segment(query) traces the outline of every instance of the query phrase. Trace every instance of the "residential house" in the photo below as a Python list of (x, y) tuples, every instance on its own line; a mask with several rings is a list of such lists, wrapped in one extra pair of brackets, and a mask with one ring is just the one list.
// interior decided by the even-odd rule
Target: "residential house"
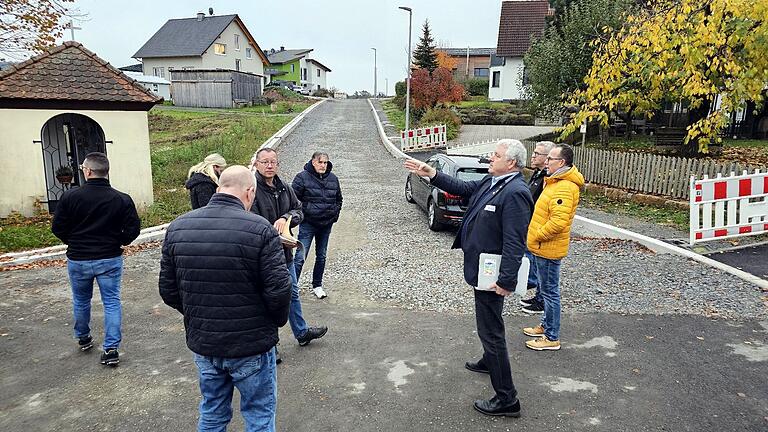
[(496, 52), (496, 48), (473, 48), (467, 47), (465, 48), (437, 48), (437, 51), (442, 51), (455, 60), (456, 64), (452, 71), (454, 78), (458, 80), (475, 79), (489, 79), (490, 73), (490, 60), (492, 55)]
[(194, 18), (170, 19), (132, 56), (143, 63), (143, 74), (156, 76), (172, 81), (171, 72), (175, 70), (231, 70), (253, 74), (262, 78), (261, 88), (267, 83), (264, 72), (269, 63), (267, 57), (237, 14), (214, 16), (211, 9), (211, 16), (199, 13)]
[(286, 49), (282, 45), (279, 50), (272, 49), (267, 52), (268, 60), (272, 66), (268, 72), (272, 79), (287, 82), (291, 82), (313, 91), (327, 88), (326, 74), (332, 71), (317, 60), (309, 57), (309, 53), (314, 49)]
[(155, 76), (151, 76), (145, 75), (140, 72), (122, 71), (125, 75), (133, 79), (156, 95), (161, 97), (166, 100), (172, 100), (171, 93), (171, 82), (165, 79)]
[[(139, 208), (153, 203), (153, 192), (147, 111), (163, 100), (76, 42), (66, 42), (35, 57), (0, 72), (0, 130), (4, 131), (0, 144), (0, 170), (4, 175), (0, 177), (0, 218), (16, 211), (29, 217), (41, 205), (53, 212), (61, 196), (67, 189), (84, 184), (85, 180), (78, 168), (88, 153), (97, 151), (106, 153), (110, 160), (110, 182), (116, 188), (129, 194)], [(67, 179), (59, 172), (62, 167), (70, 167), (72, 176)]]
[(489, 101), (507, 101), (524, 99), (524, 86), (528, 84), (523, 62), (523, 58), (530, 47), (532, 39), (539, 37), (543, 32), (546, 25), (546, 17), (553, 14), (554, 10), (550, 8), (548, 1), (542, 0), (506, 0), (502, 2), (496, 54), (491, 57), (489, 89)]

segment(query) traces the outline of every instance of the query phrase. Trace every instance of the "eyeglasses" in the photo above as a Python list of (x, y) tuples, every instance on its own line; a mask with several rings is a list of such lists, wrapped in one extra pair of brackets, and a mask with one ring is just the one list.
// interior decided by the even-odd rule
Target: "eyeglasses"
[(82, 164), (81, 164), (77, 167), (82, 171), (84, 171), (86, 169), (90, 169), (90, 168)]
[(276, 161), (261, 160), (257, 160), (257, 162), (263, 165), (268, 166), (278, 166), (280, 162)]
[(547, 153), (542, 153), (534, 151), (534, 153), (533, 151), (534, 156), (547, 156)]
[(553, 157), (549, 157), (549, 156), (546, 158), (547, 162), (554, 160), (563, 160), (563, 158)]

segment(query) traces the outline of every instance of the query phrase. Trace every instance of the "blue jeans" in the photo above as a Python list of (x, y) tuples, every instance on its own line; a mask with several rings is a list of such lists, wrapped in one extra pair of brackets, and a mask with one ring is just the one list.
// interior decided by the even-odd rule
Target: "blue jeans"
[(289, 273), (291, 277), (291, 298), (289, 310), (289, 323), (294, 336), (298, 339), (306, 333), (308, 327), (303, 317), (302, 309), (299, 294), (298, 281), (293, 261), (287, 264)]
[(103, 349), (106, 350), (119, 347), (121, 340), (121, 323), (122, 311), (120, 295), (123, 260), (122, 256), (112, 258), (95, 260), (84, 260), (80, 261), (68, 260), (67, 268), (73, 295), (74, 329), (74, 338), (82, 338), (90, 335), (91, 302), (93, 293), (93, 286), (94, 278), (98, 283), (104, 311), (104, 334)]
[(560, 302), (560, 286), (559, 284), (561, 260), (552, 260), (536, 256), (536, 261), (538, 273), (539, 289), (544, 302), (544, 313), (542, 317), (541, 324), (545, 330), (545, 335), (549, 340), (554, 341), (559, 340), (561, 307)]
[(538, 286), (538, 281), (536, 261), (536, 257), (528, 251), (526, 249), (525, 256), (529, 258), (530, 265), (527, 284), (529, 288), (532, 287), (536, 287), (536, 292), (533, 301), (540, 304), (543, 300), (541, 295), (541, 291)]
[(297, 278), (300, 278), (305, 259), (309, 252), (313, 238), (316, 240), (315, 251), (316, 254), (312, 278), (312, 287), (314, 288), (323, 286), (322, 281), (326, 263), (327, 251), (332, 225), (320, 227), (305, 222), (300, 225), (300, 229), (298, 235), (298, 239), (304, 246), (297, 251), (294, 262)]
[(194, 353), (194, 359), (199, 371), (199, 382), (202, 398), (199, 408), (200, 416), (198, 424), (198, 431), (203, 432), (225, 431), (232, 417), (231, 405), (234, 388), (238, 388), (241, 398), (240, 410), (245, 422), (245, 432), (266, 431), (275, 431), (275, 419), (277, 394), (276, 363), (275, 348), (265, 353), (241, 358), (227, 358), (203, 356)]

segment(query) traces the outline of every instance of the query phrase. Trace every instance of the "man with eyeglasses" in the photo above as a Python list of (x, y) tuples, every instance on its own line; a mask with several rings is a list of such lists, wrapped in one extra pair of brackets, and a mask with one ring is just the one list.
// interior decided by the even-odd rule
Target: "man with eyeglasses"
[(51, 228), (53, 233), (67, 245), (67, 269), (73, 295), (74, 336), (82, 353), (93, 348), (93, 338), (90, 331), (91, 305), (94, 279), (98, 282), (99, 289), (104, 311), (104, 331), (103, 352), (100, 359), (101, 364), (116, 367), (119, 363), (119, 348), (122, 338), (121, 329), (122, 309), (120, 296), (123, 262), (121, 246), (129, 245), (140, 234), (140, 221), (133, 201), (130, 196), (111, 187), (108, 177), (109, 171), (109, 161), (104, 153), (94, 152), (88, 154), (80, 167), (86, 182), (82, 187), (66, 191), (57, 204)]
[(570, 241), (570, 231), (580, 196), (580, 189), (584, 184), (584, 177), (573, 164), (574, 151), (569, 145), (561, 144), (554, 147), (549, 153), (546, 159), (546, 166), (549, 176), (544, 180), (545, 186), (536, 204), (527, 232), (527, 248), (535, 257), (539, 290), (544, 302), (544, 312), (539, 325), (523, 328), (523, 334), (536, 338), (526, 342), (526, 347), (538, 351), (561, 349), (560, 334), (560, 271), (561, 261), (567, 254)]
[[(535, 144), (534, 151), (530, 159), (531, 166), (534, 170), (529, 180), (529, 187), (534, 203), (537, 201), (544, 187), (544, 178), (548, 176), (546, 165), (546, 158), (549, 152), (556, 144), (550, 141), (540, 141)], [(536, 293), (534, 297), (520, 300), (523, 312), (530, 314), (541, 314), (544, 310), (544, 306), (542, 297), (538, 288), (537, 271), (535, 262), (535, 258), (528, 250), (525, 255), (529, 258), (530, 266), (528, 280), (528, 289), (535, 289)]]
[[(277, 232), (281, 233), (290, 219), (290, 228), (299, 225), (303, 219), (302, 205), (291, 186), (278, 177), (279, 162), (277, 152), (270, 148), (264, 148), (257, 151), (251, 161), (251, 168), (257, 181), (256, 198), (251, 207), (251, 211), (263, 217), (273, 225)], [(300, 346), (307, 346), (312, 340), (322, 338), (327, 332), (328, 328), (324, 326), (316, 327), (308, 326), (303, 316), (299, 293), (298, 282), (293, 259), (293, 245), (286, 245), (284, 249), (287, 267), (292, 281), (291, 301), (289, 315), (289, 321), (292, 331)]]
[[(519, 268), (525, 252), (525, 236), (533, 205), (529, 190), (520, 172), (526, 161), (526, 149), (517, 139), (503, 139), (498, 142), (495, 151), (491, 156), (487, 175), (480, 180), (464, 181), (439, 172), (423, 162), (413, 159), (405, 160), (405, 168), (420, 176), (429, 178), (433, 185), (449, 193), (468, 198), (468, 207), (452, 247), (461, 248), (464, 254), (464, 280), (475, 288), (474, 295), (477, 332), (484, 352), (479, 360), (465, 363), (465, 368), (473, 372), (489, 374), (495, 395), (488, 400), (475, 400), (473, 407), (483, 415), (496, 416), (520, 417), (521, 409), (518, 394), (513, 382), (502, 315), (504, 300), (516, 287)], [(478, 286), (480, 257), (481, 253), (501, 254), (497, 281), (489, 286)]]

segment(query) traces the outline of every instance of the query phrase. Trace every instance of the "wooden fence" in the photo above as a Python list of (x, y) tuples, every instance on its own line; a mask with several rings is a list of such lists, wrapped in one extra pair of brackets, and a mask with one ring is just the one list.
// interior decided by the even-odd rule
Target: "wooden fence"
[[(689, 196), (689, 184), (691, 175), (701, 178), (706, 175), (712, 178), (718, 175), (728, 176), (732, 173), (740, 174), (744, 171), (751, 173), (758, 169), (765, 173), (766, 166), (745, 165), (737, 163), (719, 163), (712, 160), (676, 157), (639, 153), (633, 153), (577, 147), (575, 147), (574, 164), (584, 176), (587, 182), (625, 189), (643, 193), (667, 196), (677, 199), (687, 200)], [(534, 143), (529, 142), (525, 145), (530, 156), (533, 151)]]

